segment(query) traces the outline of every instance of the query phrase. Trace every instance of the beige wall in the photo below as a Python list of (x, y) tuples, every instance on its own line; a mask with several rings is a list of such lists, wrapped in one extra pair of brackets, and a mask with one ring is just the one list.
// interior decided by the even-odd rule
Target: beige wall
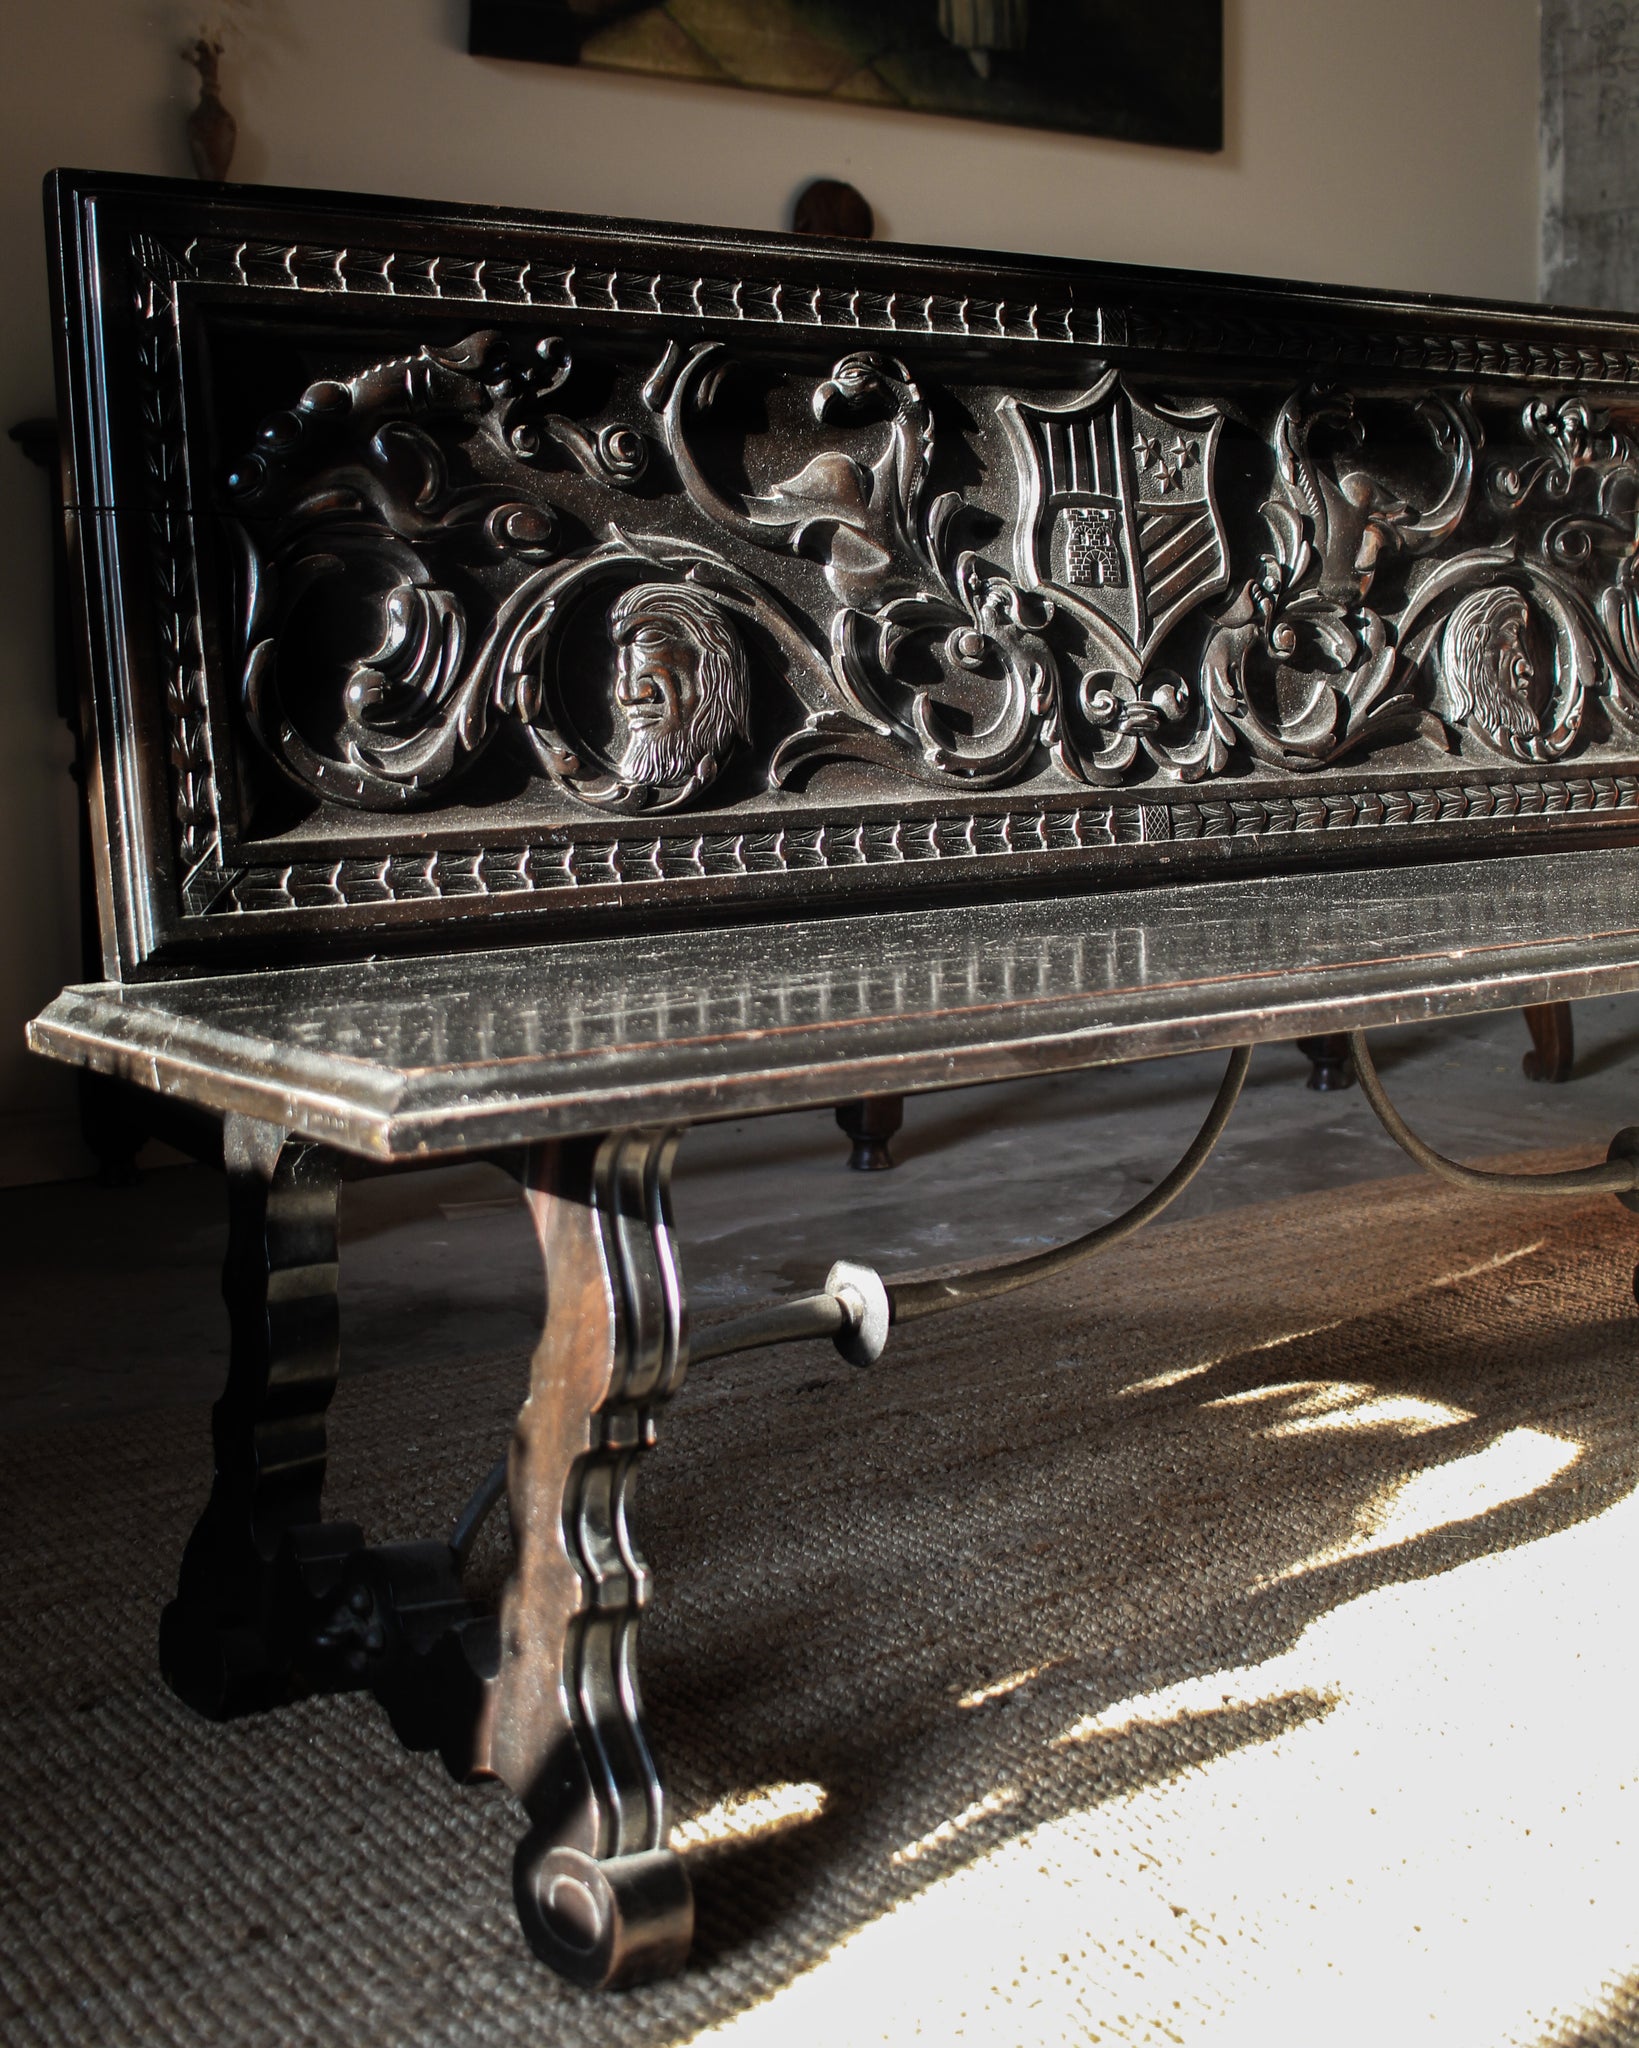
[[(1521, 298), (1536, 292), (1538, 0), (1227, 0), (1226, 149), (1215, 157), (532, 66), (473, 61), (464, 54), (464, 0), (238, 0), (248, 28), (223, 82), (242, 127), (236, 174), (264, 181), (764, 227), (784, 226), (793, 194), (814, 174), (847, 176), (873, 201), (884, 234), (899, 238)], [(53, 405), (38, 180), (53, 163), (184, 175), (188, 74), (176, 56), (186, 29), (217, 10), (206, 0), (10, 0), (0, 109), (0, 426)], [(43, 486), (18, 452), (0, 442), (0, 1181), (75, 1168), (66, 1079), (22, 1052), (23, 1020), (77, 970), (73, 825), (65, 739), (51, 708)]]

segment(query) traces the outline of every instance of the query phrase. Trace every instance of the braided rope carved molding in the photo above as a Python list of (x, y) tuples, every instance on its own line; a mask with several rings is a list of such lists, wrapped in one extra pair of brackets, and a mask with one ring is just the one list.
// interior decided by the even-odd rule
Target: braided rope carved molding
[(918, 864), (1002, 863), (1123, 846), (1456, 824), (1501, 819), (1639, 812), (1639, 776), (1611, 776), (1373, 791), (1345, 790), (1241, 798), (1163, 799), (1066, 809), (947, 815), (916, 820), (833, 823), (776, 831), (638, 833), (592, 839), (555, 834), (549, 843), (246, 866), (221, 875), (212, 915), (241, 916), (319, 908), (344, 909), (408, 901), (604, 889), (741, 877)]

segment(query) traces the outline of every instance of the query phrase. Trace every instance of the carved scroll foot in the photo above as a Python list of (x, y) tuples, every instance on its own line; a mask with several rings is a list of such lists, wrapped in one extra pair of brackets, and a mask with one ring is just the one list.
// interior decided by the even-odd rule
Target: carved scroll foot
[(161, 1617), (160, 1664), (171, 1687), (194, 1708), (216, 1719), (273, 1704), (290, 1693), (302, 1646), (297, 1616), (310, 1595), (333, 1583), (363, 1538), (352, 1524), (324, 1525), (320, 1518), (326, 1455), (325, 1416), (337, 1379), (336, 1227), (340, 1175), (334, 1155), (249, 1119), (229, 1116), (223, 1133), (231, 1219), (223, 1285), (230, 1321), (230, 1363), (225, 1389), (213, 1412), (214, 1477), (209, 1501), (184, 1553), (177, 1595)]
[(498, 1671), (488, 1690), (476, 1762), (512, 1787), (534, 1824), (517, 1854), (515, 1889), (523, 1930), (538, 1953), (579, 1985), (606, 1987), (674, 1971), (686, 1957), (692, 1934), (692, 1901), (685, 1869), (668, 1847), (668, 1806), (644, 1724), (637, 1674), (637, 1633), (652, 1581), (632, 1535), (631, 1504), (638, 1458), (653, 1442), (656, 1413), (682, 1382), (686, 1361), (686, 1312), (669, 1210), (668, 1182), (677, 1133), (634, 1131), (537, 1148), (525, 1166), (525, 1191), (548, 1271), (548, 1310), (510, 1455), (508, 1481), (517, 1557), (501, 1603)]
[(1523, 1013), (1532, 1041), (1532, 1049), (1523, 1056), (1522, 1067), (1527, 1079), (1559, 1084), (1570, 1079), (1574, 1060), (1574, 1033), (1571, 1006), (1567, 1001), (1525, 1006)]
[(686, 1962), (693, 1936), (693, 1900), (689, 1879), (680, 1858), (670, 1850), (647, 1851), (601, 1861), (532, 1831), (519, 1845), (514, 1864), (514, 1895), (521, 1926), (534, 1952), (570, 1981), (589, 1989), (618, 1988), (676, 1973)]

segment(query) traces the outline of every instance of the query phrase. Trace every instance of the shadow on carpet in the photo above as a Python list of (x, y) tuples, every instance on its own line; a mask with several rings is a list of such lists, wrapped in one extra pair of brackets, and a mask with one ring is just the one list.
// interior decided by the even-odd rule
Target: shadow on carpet
[[(681, 1979), (603, 2000), (566, 1989), (525, 1952), (509, 1903), (517, 1811), (495, 1787), (455, 1788), (432, 1758), (404, 1755), (367, 1699), (323, 1698), (221, 1728), (198, 1721), (167, 1694), (154, 1667), (157, 1620), (208, 1477), (204, 1411), (33, 1433), (0, 1446), (9, 1582), (4, 1615), (0, 2027), (7, 2041), (53, 2043), (673, 2043), (751, 2011), (885, 1915), (1012, 1844), (1327, 1720), (1338, 1699), (1297, 1680), (1256, 1697), (1192, 1683), (1280, 1660), (1316, 1622), (1378, 1589), (1449, 1573), (1599, 1517), (1639, 1482), (1639, 1406), (1630, 1279), (1639, 1233), (1616, 1204), (1476, 1203), (1427, 1182), (1396, 1181), (1162, 1229), (1059, 1282), (902, 1333), (874, 1373), (856, 1374), (818, 1345), (706, 1365), (669, 1412), (642, 1481), (641, 1534), (659, 1584), (644, 1642), (644, 1688), (698, 1897), (697, 1949)], [(332, 1414), (331, 1512), (381, 1538), (439, 1531), (505, 1440), (525, 1370), (510, 1358), (344, 1378)], [(1540, 2038), (1587, 2044), (1627, 2038), (1632, 1982), (1599, 2018)]]

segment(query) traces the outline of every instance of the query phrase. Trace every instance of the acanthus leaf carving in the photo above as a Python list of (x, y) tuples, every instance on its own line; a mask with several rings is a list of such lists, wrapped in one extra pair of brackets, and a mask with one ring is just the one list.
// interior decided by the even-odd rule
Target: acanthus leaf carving
[[(755, 615), (798, 670), (820, 659), (776, 603), (712, 551), (631, 540), (613, 524), (607, 540), (561, 558), (561, 519), (551, 503), (489, 483), (456, 484), (435, 428), (452, 422), (522, 462), (563, 451), (586, 476), (623, 488), (647, 468), (648, 441), (626, 425), (585, 428), (546, 409), (573, 366), (565, 343), (549, 336), (521, 364), (501, 337), (485, 331), (456, 346), (372, 366), (350, 380), (323, 379), (260, 429), (253, 452), (226, 480), (245, 569), (243, 701), (251, 728), (292, 779), (320, 795), (366, 808), (398, 808), (428, 800), (482, 753), (503, 725), (517, 725), (541, 768), (571, 796), (601, 809), (675, 808), (709, 785), (734, 747), (750, 737), (745, 654), (729, 612), (735, 604)], [(551, 640), (594, 585), (605, 603), (613, 701), (625, 739), (599, 760), (550, 681)], [(281, 681), (280, 654), (309, 595), (339, 581), (363, 620), (362, 639), (319, 714), (322, 734), (308, 732)], [(472, 564), (521, 575), (475, 633), (467, 610), (488, 598)], [(430, 556), (467, 571), (467, 594), (435, 575)], [(303, 711), (311, 718), (316, 694), (306, 676)]]
[(713, 483), (693, 444), (692, 433), (720, 396), (731, 362), (722, 344), (707, 342), (686, 354), (672, 346), (644, 386), (644, 400), (660, 419), (665, 445), (687, 495), (715, 524), (754, 546), (815, 559), (839, 605), (829, 622), (833, 701), (810, 709), (806, 724), (775, 748), (768, 777), (776, 789), (819, 760), (840, 758), (875, 763), (921, 779), (988, 787), (1018, 777), (1057, 718), (1060, 685), (1056, 655), (1042, 635), (1053, 614), (1052, 603), (985, 569), (976, 550), (955, 544), (960, 494), (927, 495), (935, 451), (933, 421), (918, 386), (902, 361), (864, 350), (844, 355), (811, 388), (807, 407), (816, 425), (875, 416), (884, 426), (878, 450), (867, 458), (823, 447), (798, 470), (760, 493), (730, 494)]
[[(244, 558), (242, 701), (251, 731), (295, 783), (340, 804), (392, 810), (434, 801), (506, 734), (564, 795), (596, 811), (671, 811), (694, 804), (739, 760), (741, 790), (785, 791), (825, 763), (851, 763), (932, 788), (1206, 781), (1242, 765), (1307, 776), (1378, 742), (1556, 761), (1578, 746), (1595, 700), (1625, 729), (1639, 729), (1639, 460), (1626, 433), (1581, 399), (1531, 400), (1514, 417), (1532, 456), (1500, 460), (1474, 506), (1482, 432), (1472, 389), (1373, 399), (1318, 388), (1285, 394), (1262, 424), (1241, 405), (1143, 394), (1108, 366), (1071, 396), (1002, 394), (993, 414), (1014, 472), (980, 478), (940, 443), (923, 371), (876, 349), (852, 349), (821, 370), (757, 367), (786, 421), (753, 461), (732, 386), (746, 367), (725, 342), (669, 343), (653, 369), (576, 377), (576, 340), (483, 331), (319, 380), (265, 423), (227, 480), (227, 510)], [(1249, 565), (1219, 507), (1216, 469), (1231, 432), (1243, 463), (1268, 462), (1262, 559)], [(1421, 443), (1390, 423), (1383, 456), (1366, 419), (1420, 419)], [(308, 608), (326, 609), (325, 663), (312, 664)], [(1540, 501), (1556, 510), (1528, 534), (1508, 530)]]
[(1469, 505), (1481, 433), (1469, 393), (1422, 400), (1415, 406), (1450, 471), (1438, 498), (1425, 511), (1407, 503), (1368, 468), (1321, 460), (1313, 445), (1318, 430), (1329, 428), (1346, 447), (1362, 447), (1364, 434), (1350, 395), (1319, 392), (1288, 398), (1277, 415), (1273, 436), (1275, 487), (1261, 510), (1274, 547), (1219, 621), (1203, 655), (1203, 677), (1211, 704), (1225, 726), (1242, 736), (1255, 758), (1269, 766), (1305, 772), (1329, 765), (1392, 729), (1416, 723), (1421, 712), (1399, 656), (1399, 625), (1370, 602), (1378, 572), (1389, 557), (1429, 555), (1457, 529)]

